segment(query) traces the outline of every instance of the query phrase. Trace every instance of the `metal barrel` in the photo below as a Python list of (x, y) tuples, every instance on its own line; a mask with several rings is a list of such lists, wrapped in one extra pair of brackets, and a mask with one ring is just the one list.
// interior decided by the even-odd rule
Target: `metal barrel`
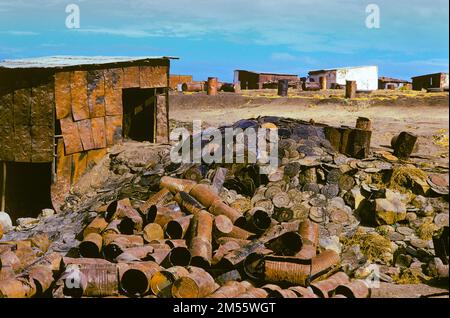
[(198, 184), (193, 187), (189, 193), (192, 196), (202, 204), (205, 208), (209, 209), (214, 202), (214, 201), (219, 200), (220, 200), (220, 197), (216, 194), (211, 186), (204, 184)]
[(82, 257), (91, 258), (97, 258), (101, 256), (101, 252), (103, 244), (103, 239), (101, 235), (97, 233), (89, 233), (80, 244), (78, 248), (79, 252)]
[(15, 271), (19, 271), (22, 267), (21, 260), (17, 257), (16, 253), (11, 251), (8, 251), (1, 254), (0, 255), (0, 270), (4, 267), (10, 267)]
[(245, 213), (245, 217), (247, 222), (249, 225), (251, 230), (257, 233), (262, 233), (270, 227), (272, 221), (269, 213), (264, 209), (259, 207), (255, 207)]
[(314, 279), (319, 276), (328, 271), (333, 267), (339, 264), (340, 260), (340, 257), (338, 253), (332, 250), (326, 250), (323, 252), (311, 259), (311, 278)]
[(170, 253), (170, 249), (164, 248), (160, 249), (155, 249), (152, 254), (149, 255), (148, 258), (151, 261), (153, 261), (159, 265), (163, 265), (163, 263), (168, 262), (168, 260)]
[(181, 87), (182, 91), (185, 92), (200, 92), (205, 91), (206, 87), (205, 83), (203, 82), (191, 82), (187, 83), (183, 83)]
[(64, 277), (65, 294), (74, 297), (80, 297), (84, 296), (91, 297), (101, 297), (118, 295), (119, 291), (118, 272), (117, 264), (105, 264), (101, 262), (97, 262), (99, 263), (74, 265), (74, 264), (68, 266), (65, 271)]
[(310, 287), (311, 287), (315, 294), (321, 297), (322, 298), (328, 298), (331, 294), (338, 286), (346, 284), (350, 282), (350, 280), (348, 276), (343, 272), (339, 272), (335, 274), (324, 280), (316, 282), (311, 283)]
[(265, 248), (264, 244), (258, 241), (253, 241), (238, 249), (229, 252), (223, 256), (221, 260), (218, 265), (224, 268), (233, 268), (245, 260), (250, 254), (255, 253), (262, 249), (266, 249)]
[(181, 191), (175, 195), (174, 199), (184, 211), (186, 211), (189, 213), (194, 215), (200, 211), (202, 211), (206, 209), (204, 206), (193, 197), (187, 193), (183, 191)]
[(104, 246), (102, 250), (104, 255), (106, 259), (111, 260), (115, 259), (117, 257), (122, 254), (125, 249), (132, 247), (140, 246), (144, 245), (143, 239), (139, 236), (129, 235), (116, 235), (112, 234), (110, 235), (103, 236), (103, 242)]
[(288, 96), (289, 81), (285, 79), (278, 81), (278, 96), (282, 96), (284, 97)]
[(103, 232), (102, 233), (103, 237), (106, 234), (121, 234), (119, 229), (119, 225), (121, 221), (122, 220), (112, 220), (107, 226)]
[(185, 236), (187, 232), (191, 222), (193, 215), (183, 217), (179, 218), (169, 221), (166, 226), (164, 231), (167, 237), (171, 239), (183, 239)]
[(287, 289), (294, 291), (297, 294), (299, 298), (318, 298), (318, 297), (310, 288), (306, 288), (301, 286), (294, 286)]
[(240, 212), (235, 209), (232, 208), (227, 205), (220, 199), (219, 199), (215, 201), (214, 201), (210, 207), (209, 210), (212, 214), (216, 216), (220, 215), (224, 215), (228, 217), (235, 225), (245, 224), (245, 218)]
[(169, 207), (162, 207), (152, 206), (151, 211), (147, 216), (153, 215), (152, 216), (153, 219), (149, 218), (147, 218), (148, 223), (154, 223), (158, 224), (163, 228), (171, 221), (185, 216), (186, 215), (182, 212), (177, 210), (175, 210)]
[(120, 275), (120, 282), (122, 290), (129, 295), (134, 296), (142, 296), (146, 294), (150, 291), (151, 287), (151, 279), (155, 273), (161, 270), (161, 267), (157, 263), (150, 261), (145, 262), (140, 262), (127, 264), (124, 270)]
[(274, 251), (276, 255), (292, 256), (296, 255), (302, 248), (303, 243), (300, 235), (296, 232), (287, 232), (275, 238), (267, 243), (266, 246), (270, 249)]
[(337, 295), (342, 295), (348, 298), (368, 298), (370, 295), (370, 290), (366, 283), (362, 280), (355, 280), (351, 282), (343, 285), (338, 286), (335, 291), (336, 296)]
[(268, 297), (268, 292), (265, 290), (261, 288), (250, 288), (245, 292), (239, 295), (235, 298), (242, 298), (263, 299)]
[(209, 77), (208, 80), (207, 91), (207, 95), (209, 95), (214, 96), (218, 94), (218, 79), (215, 77)]
[(148, 260), (149, 255), (153, 253), (154, 251), (154, 247), (149, 245), (143, 245), (145, 246), (140, 246), (128, 248), (124, 249), (122, 254), (119, 255), (116, 259), (117, 262), (122, 262), (126, 260), (132, 260), (130, 259), (141, 260)]
[(298, 231), (304, 243), (308, 242), (314, 246), (315, 248), (318, 244), (319, 240), (319, 225), (309, 220), (308, 220), (301, 222), (299, 226), (299, 231)]
[(293, 291), (288, 289), (281, 289), (277, 290), (273, 290), (268, 292), (268, 298), (299, 298), (297, 294)]
[(309, 243), (307, 243), (303, 245), (301, 249), (295, 256), (297, 258), (302, 259), (309, 260), (316, 256), (316, 247)]
[(118, 226), (119, 229), (122, 234), (125, 234), (130, 235), (141, 231), (143, 226), (143, 220), (139, 213), (134, 209), (128, 209), (126, 215), (121, 217), (121, 220)]
[(11, 278), (13, 279), (0, 280), (0, 298), (31, 298), (34, 294), (33, 286), (31, 286), (24, 281), (16, 278)]
[(174, 282), (182, 277), (189, 275), (189, 271), (183, 267), (179, 266), (174, 266), (157, 272), (152, 276), (150, 284), (151, 284), (151, 289), (153, 293), (158, 297), (163, 298), (168, 298), (172, 297), (172, 286)]
[(100, 234), (105, 230), (108, 225), (108, 223), (103, 216), (98, 216), (84, 229), (83, 233), (83, 237), (85, 237), (91, 233), (95, 233)]
[(216, 265), (217, 264), (221, 261), (225, 254), (226, 254), (230, 251), (238, 249), (241, 247), (238, 243), (233, 241), (230, 241), (223, 244), (219, 245), (219, 247), (215, 252), (212, 259), (212, 265)]
[(212, 253), (212, 239), (213, 217), (211, 214), (205, 211), (201, 211), (192, 218), (191, 224), (191, 240), (189, 245), (191, 253), (192, 258), (191, 263), (196, 266), (205, 267), (205, 266), (209, 267), (211, 265)]
[(294, 285), (299, 285), (304, 287), (308, 285), (310, 280), (311, 265), (307, 264), (296, 263), (289, 260), (282, 260), (282, 258), (266, 258), (264, 261), (264, 271), (265, 281), (274, 283), (278, 283), (285, 282)]
[(220, 245), (223, 245), (229, 242), (237, 243), (241, 248), (249, 244), (252, 241), (239, 239), (228, 237), (221, 237), (217, 239), (216, 238), (216, 243)]
[(147, 224), (143, 230), (143, 237), (146, 242), (150, 242), (154, 240), (160, 240), (164, 239), (164, 231), (162, 227), (159, 224), (155, 223), (149, 223), (151, 224)]
[(196, 184), (196, 182), (191, 180), (179, 179), (165, 176), (161, 178), (160, 185), (161, 188), (167, 188), (172, 194), (176, 194), (176, 193), (181, 191), (189, 193), (191, 190)]
[(191, 267), (188, 267), (189, 275), (182, 277), (174, 282), (172, 289), (172, 293), (173, 297), (178, 298), (203, 298), (211, 294), (220, 287), (215, 283), (215, 282), (213, 277), (207, 272), (201, 268), (189, 266)]
[(187, 247), (181, 246), (177, 246), (179, 247), (174, 247), (170, 252), (167, 261), (169, 266), (186, 266), (190, 265), (192, 256), (191, 257), (191, 253)]
[(139, 209), (145, 216), (150, 208), (150, 207), (154, 206), (158, 206), (171, 196), (169, 189), (165, 188), (163, 188), (158, 192), (150, 197), (147, 201), (140, 205)]
[(47, 265), (35, 265), (28, 269), (27, 273), (32, 280), (33, 280), (36, 287), (36, 294), (41, 297), (51, 286), (54, 281), (52, 267)]
[(223, 215), (219, 215), (214, 218), (213, 227), (213, 232), (214, 236), (216, 239), (221, 237), (226, 236), (232, 232), (233, 228), (233, 224), (232, 222), (227, 216)]
[(206, 297), (209, 298), (232, 298), (236, 297), (241, 294), (245, 293), (252, 285), (247, 282), (246, 282), (229, 281), (223, 285), (213, 293), (210, 295)]

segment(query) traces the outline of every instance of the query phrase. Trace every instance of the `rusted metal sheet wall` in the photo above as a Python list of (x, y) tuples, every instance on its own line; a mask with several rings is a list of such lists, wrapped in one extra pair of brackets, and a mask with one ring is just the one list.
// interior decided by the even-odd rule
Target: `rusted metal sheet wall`
[(416, 77), (413, 78), (413, 90), (419, 90), (431, 88), (443, 88), (448, 85), (448, 75), (444, 73), (435, 73), (437, 74), (432, 74)]
[[(105, 148), (121, 141), (123, 108), (122, 103), (122, 88), (163, 88), (168, 87), (168, 65), (150, 65), (148, 66), (134, 66), (111, 69), (100, 69), (84, 71), (60, 72), (55, 75), (56, 113), (61, 124), (61, 128), (64, 139), (65, 153), (67, 155), (89, 150)], [(168, 134), (168, 116), (167, 107), (161, 103), (162, 110), (158, 109), (157, 113), (158, 119), (158, 132), (160, 136), (156, 139), (163, 140)]]
[(30, 71), (1, 71), (0, 77), (0, 161), (10, 161), (26, 163), (39, 163), (52, 162), (53, 158), (54, 117), (55, 101), (53, 83), (53, 79), (46, 73), (38, 73)]

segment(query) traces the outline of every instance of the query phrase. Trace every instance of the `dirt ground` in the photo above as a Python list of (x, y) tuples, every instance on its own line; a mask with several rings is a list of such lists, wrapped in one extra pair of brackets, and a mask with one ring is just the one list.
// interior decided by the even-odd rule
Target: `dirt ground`
[(437, 164), (448, 167), (449, 107), (449, 93), (430, 93), (410, 91), (380, 91), (358, 94), (356, 99), (350, 101), (345, 99), (341, 90), (330, 90), (322, 92), (299, 92), (292, 90), (287, 98), (278, 97), (275, 90), (243, 91), (243, 94), (222, 93), (218, 96), (207, 96), (203, 93), (173, 93), (170, 99), (170, 115), (173, 127), (181, 122), (188, 126), (193, 120), (202, 120), (205, 126), (214, 127), (226, 124), (230, 124), (244, 118), (255, 118), (259, 116), (279, 116), (307, 120), (312, 119), (316, 122), (337, 126), (345, 125), (354, 126), (359, 116), (371, 118), (373, 125), (372, 147), (375, 149), (388, 147), (393, 136), (403, 131), (408, 131), (418, 135), (418, 149), (415, 155), (422, 159), (430, 159)]

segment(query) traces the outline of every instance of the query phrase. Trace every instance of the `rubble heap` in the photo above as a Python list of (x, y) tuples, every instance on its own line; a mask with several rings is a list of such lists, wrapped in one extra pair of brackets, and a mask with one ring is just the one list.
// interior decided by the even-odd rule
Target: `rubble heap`
[[(287, 119), (267, 117), (237, 122), (233, 127), (263, 126), (269, 123), (278, 127), (280, 168), (269, 176), (259, 175), (258, 164), (174, 164), (170, 162), (168, 147), (144, 145), (145, 151), (123, 146), (111, 150), (108, 157), (89, 177), (89, 186), (83, 185), (83, 179), (67, 199), (59, 214), (53, 215), (48, 210), (37, 220), (19, 220), (20, 226), (14, 231), (6, 231), (0, 226), (0, 238), (5, 231), (0, 247), (0, 297), (88, 297), (265, 298), (370, 297), (371, 282), (378, 281), (408, 283), (448, 279), (448, 181), (441, 171), (424, 171), (407, 160), (407, 154), (400, 158), (382, 150), (362, 159), (353, 158), (336, 151), (326, 126)], [(362, 148), (349, 147), (360, 155)]]

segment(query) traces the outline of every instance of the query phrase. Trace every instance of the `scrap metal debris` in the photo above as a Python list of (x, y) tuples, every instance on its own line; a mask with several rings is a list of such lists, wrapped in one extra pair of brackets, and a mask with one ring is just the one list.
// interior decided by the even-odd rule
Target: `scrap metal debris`
[[(240, 121), (232, 127), (274, 125), (279, 131), (279, 169), (268, 176), (258, 174), (258, 164), (174, 164), (170, 162), (168, 146), (117, 146), (110, 151), (108, 157), (72, 192), (59, 215), (47, 210), (37, 219), (21, 220), (14, 231), (5, 214), (0, 216), (0, 270), (0, 297), (81, 297), (212, 298), (321, 298), (370, 297), (374, 282), (398, 283), (415, 281), (448, 280), (448, 178), (440, 174), (426, 172), (406, 161), (414, 144), (405, 133), (395, 141), (399, 158), (387, 152), (366, 156), (367, 149), (353, 149), (362, 159), (356, 159), (338, 152), (325, 136), (329, 133), (323, 126), (282, 118), (271, 117)], [(406, 147), (401, 147), (402, 138), (409, 140)]]

